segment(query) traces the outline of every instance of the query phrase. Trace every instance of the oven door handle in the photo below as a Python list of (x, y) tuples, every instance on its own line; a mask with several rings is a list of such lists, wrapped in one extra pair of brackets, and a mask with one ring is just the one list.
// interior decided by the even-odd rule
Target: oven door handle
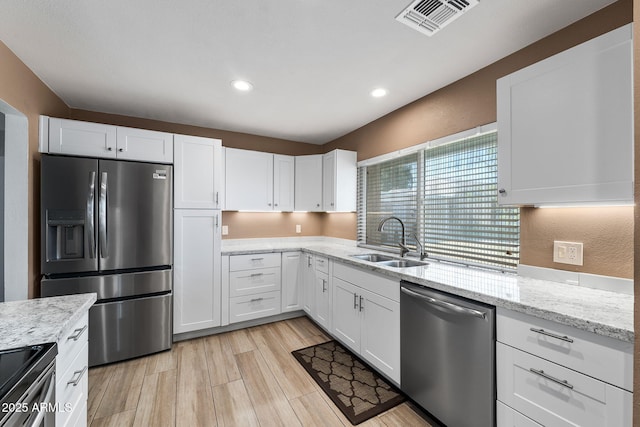
[(464, 307), (448, 302), (436, 299), (431, 297), (409, 289), (401, 285), (401, 292), (413, 297), (421, 299), (432, 305), (439, 307), (448, 311), (453, 312), (457, 314), (468, 315), (480, 318), (481, 319), (486, 320), (486, 313), (481, 311)]
[[(35, 404), (39, 405), (42, 403), (53, 403), (52, 400), (55, 389), (55, 377), (54, 372), (52, 367), (51, 372), (46, 381), (49, 383), (47, 387), (46, 392), (44, 392), (44, 398), (39, 400), (36, 402), (30, 402), (28, 403), (31, 408)], [(32, 423), (27, 419), (24, 425), (38, 426), (40, 425), (49, 408), (43, 408), (41, 407)]]

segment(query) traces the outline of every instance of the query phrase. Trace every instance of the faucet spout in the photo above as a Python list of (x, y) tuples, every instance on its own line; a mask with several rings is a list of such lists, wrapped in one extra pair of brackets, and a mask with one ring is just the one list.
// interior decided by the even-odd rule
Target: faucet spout
[(402, 235), (401, 240), (398, 245), (400, 248), (400, 257), (404, 257), (404, 255), (410, 250), (406, 247), (405, 226), (403, 222), (400, 218), (394, 216), (389, 217), (385, 218), (379, 223), (378, 227), (378, 231), (383, 231), (385, 225), (387, 221), (391, 220), (395, 220), (399, 222), (401, 226), (401, 231)]

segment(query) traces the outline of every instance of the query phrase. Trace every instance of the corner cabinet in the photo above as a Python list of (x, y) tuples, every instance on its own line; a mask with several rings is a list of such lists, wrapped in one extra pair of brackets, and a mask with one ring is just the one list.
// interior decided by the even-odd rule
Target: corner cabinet
[(303, 268), (301, 261), (304, 257), (299, 250), (294, 252), (283, 252), (281, 261), (282, 273), (281, 308), (282, 313), (287, 312), (301, 310), (303, 309), (303, 288), (302, 284)]
[(564, 203), (612, 203), (633, 201), (633, 85), (632, 28), (629, 24), (497, 80), (498, 162), (498, 202), (502, 204), (534, 205)]
[(65, 154), (83, 156), (164, 163), (173, 163), (173, 134), (169, 133), (80, 121), (55, 118), (40, 116), (40, 151), (55, 154)]
[(322, 202), (323, 190), (323, 155), (317, 155), (295, 156), (295, 210), (300, 211), (318, 212), (323, 210)]
[(221, 326), (221, 296), (220, 211), (214, 210), (189, 210), (175, 209), (174, 214), (174, 311), (173, 330), (174, 334), (194, 331)]
[(357, 188), (357, 153), (352, 151), (340, 150), (335, 150), (323, 155), (323, 211), (356, 212)]
[(183, 135), (174, 135), (174, 155), (175, 159), (174, 166), (174, 208), (179, 209), (220, 209), (222, 201), (221, 187), (222, 145), (221, 140), (208, 138)]

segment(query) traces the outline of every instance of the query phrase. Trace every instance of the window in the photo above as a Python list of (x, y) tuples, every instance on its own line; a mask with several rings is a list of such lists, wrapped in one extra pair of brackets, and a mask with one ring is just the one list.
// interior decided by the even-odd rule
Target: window
[(416, 247), (414, 234), (423, 244), (430, 257), (452, 260), (504, 269), (515, 269), (519, 259), (519, 208), (505, 207), (497, 205), (497, 134), (493, 132), (470, 137), (420, 150), (411, 154), (359, 168), (358, 242), (383, 247), (396, 247), (401, 238), (401, 227), (399, 221), (389, 221), (382, 232), (378, 231), (380, 221), (393, 215), (404, 222), (407, 242), (410, 247)]

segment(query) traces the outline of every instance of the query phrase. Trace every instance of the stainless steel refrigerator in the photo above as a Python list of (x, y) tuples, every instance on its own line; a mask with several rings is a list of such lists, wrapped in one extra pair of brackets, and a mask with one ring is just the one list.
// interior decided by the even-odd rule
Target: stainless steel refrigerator
[(173, 198), (172, 165), (47, 155), (43, 153), (41, 165), (41, 297), (96, 292), (99, 300), (89, 311), (89, 365), (93, 366), (122, 360), (169, 349), (172, 342), (172, 204)]

